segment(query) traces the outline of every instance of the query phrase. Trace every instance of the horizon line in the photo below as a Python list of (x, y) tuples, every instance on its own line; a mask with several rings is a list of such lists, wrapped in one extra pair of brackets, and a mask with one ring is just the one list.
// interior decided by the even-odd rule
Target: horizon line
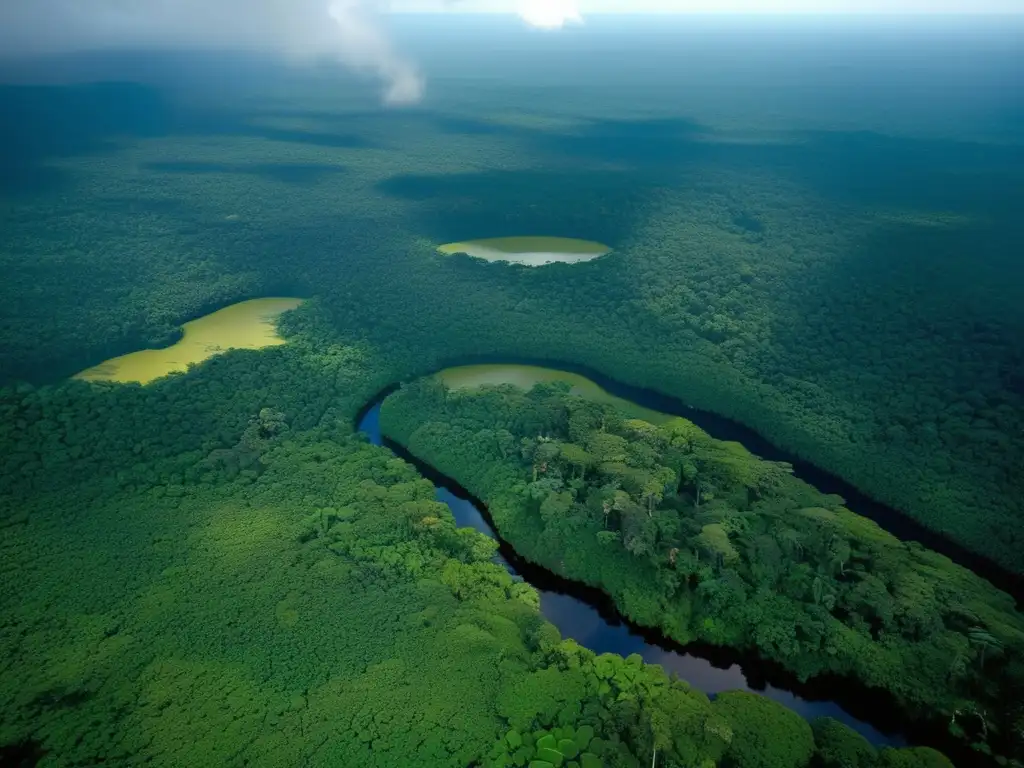
[[(624, 11), (602, 10), (588, 11), (583, 18), (615, 16), (620, 17), (661, 17), (681, 18), (698, 16), (707, 17), (809, 18), (832, 17), (877, 17), (894, 18), (898, 17), (919, 19), (932, 18), (1024, 18), (1024, 6), (1019, 10), (985, 10), (955, 11), (951, 10), (925, 11), (847, 10), (785, 11), (758, 11), (754, 10), (734, 11), (712, 10), (668, 11)], [(493, 16), (520, 17), (515, 10), (501, 9), (489, 9), (473, 10), (438, 8), (437, 9), (389, 10), (386, 15), (393, 16)]]

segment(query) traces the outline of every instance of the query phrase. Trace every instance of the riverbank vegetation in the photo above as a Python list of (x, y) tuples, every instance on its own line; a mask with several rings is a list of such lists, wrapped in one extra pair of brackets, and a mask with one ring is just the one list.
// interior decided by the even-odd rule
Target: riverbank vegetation
[(1024, 625), (1010, 597), (947, 559), (915, 544), (904, 544), (868, 520), (846, 510), (840, 497), (824, 495), (792, 476), (788, 465), (759, 459), (738, 444), (715, 440), (683, 418), (656, 425), (627, 417), (609, 406), (571, 395), (567, 383), (540, 383), (528, 391), (505, 385), (453, 391), (434, 379), (424, 379), (387, 397), (380, 412), (383, 431), (487, 503), (500, 534), (523, 556), (562, 575), (604, 589), (631, 620), (661, 630), (680, 643), (699, 641), (753, 651), (806, 679), (825, 674), (854, 678), (865, 687), (887, 692), (911, 718), (940, 723), (981, 752), (1018, 753), (1023, 735)]
[[(333, 765), (526, 765), (647, 766), (655, 750), (659, 766), (749, 765), (803, 768), (812, 754), (836, 754), (836, 736), (816, 736), (805, 722), (775, 703), (753, 696), (709, 698), (636, 657), (597, 656), (560, 636), (539, 614), (537, 593), (493, 561), (495, 541), (470, 529), (456, 529), (452, 514), (411, 466), (352, 432), (352, 418), (376, 389), (388, 361), (370, 348), (338, 345), (313, 351), (298, 344), (256, 351), (231, 351), (186, 374), (167, 377), (145, 386), (70, 382), (55, 388), (3, 390), (2, 538), (0, 745), (19, 745), (42, 756), (40, 765), (110, 764)], [(949, 764), (928, 750), (882, 750), (925, 768)], [(834, 724), (850, 745), (842, 754), (861, 754), (859, 738)]]

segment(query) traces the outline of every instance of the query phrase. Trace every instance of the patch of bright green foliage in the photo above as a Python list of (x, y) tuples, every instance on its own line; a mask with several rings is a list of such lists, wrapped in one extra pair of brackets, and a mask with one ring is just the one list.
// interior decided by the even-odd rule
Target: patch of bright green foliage
[(739, 445), (715, 440), (683, 418), (658, 426), (626, 418), (608, 406), (570, 395), (564, 383), (537, 384), (528, 392), (509, 385), (450, 391), (434, 379), (423, 379), (387, 397), (380, 418), (385, 432), (485, 501), (502, 536), (527, 558), (560, 574), (606, 590), (624, 614), (683, 643), (698, 640), (757, 652), (805, 679), (828, 673), (856, 678), (866, 687), (887, 690), (911, 717), (949, 725), (952, 732), (981, 751), (1016, 750), (1024, 715), (1018, 694), (1024, 689), (1024, 622), (1008, 596), (947, 559), (914, 544), (905, 544), (843, 507), (841, 498), (825, 495), (792, 476), (788, 465), (761, 460)]
[[(523, 734), (516, 730), (510, 730), (495, 745), (490, 754), (493, 766), (534, 766), (538, 768), (583, 768), (601, 768), (605, 764), (595, 753), (587, 751), (594, 739), (594, 728), (585, 724), (577, 730), (571, 726), (557, 727), (549, 731), (544, 729)], [(602, 743), (599, 739), (594, 748), (601, 750)]]

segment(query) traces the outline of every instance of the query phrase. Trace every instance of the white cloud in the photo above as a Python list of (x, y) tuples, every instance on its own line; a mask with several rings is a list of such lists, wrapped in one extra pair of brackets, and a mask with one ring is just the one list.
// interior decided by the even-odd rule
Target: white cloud
[(578, 23), (582, 21), (582, 16), (575, 0), (521, 0), (518, 5), (517, 12), (522, 19), (532, 26), (543, 29), (558, 29), (569, 23)]
[(295, 60), (336, 59), (350, 68), (375, 75), (383, 83), (383, 100), (394, 105), (419, 100), (424, 83), (414, 63), (396, 49), (381, 23), (385, 0), (0, 0), (0, 55), (15, 56), (130, 47), (237, 49), (273, 52)]
[(272, 51), (296, 60), (331, 58), (380, 79), (385, 103), (397, 104), (417, 102), (425, 84), (415, 64), (394, 45), (381, 18), (388, 11), (517, 12), (529, 25), (554, 30), (593, 13), (838, 13), (1024, 13), (1024, 0), (0, 0), (0, 57), (130, 47), (242, 49)]
[(339, 40), (338, 53), (343, 62), (354, 69), (372, 71), (385, 83), (384, 102), (391, 104), (406, 104), (418, 102), (423, 94), (424, 82), (415, 65), (398, 53), (390, 40), (380, 27), (379, 21), (376, 17), (377, 9), (368, 0), (332, 0), (328, 15), (336, 22)]
[[(578, 9), (582, 16), (593, 14), (694, 14), (904, 14), (927, 15), (950, 14), (1024, 14), (1024, 0), (578, 0)], [(460, 0), (456, 3), (446, 0), (393, 0), (392, 9), (399, 12), (422, 12), (443, 11), (515, 14), (522, 0)]]

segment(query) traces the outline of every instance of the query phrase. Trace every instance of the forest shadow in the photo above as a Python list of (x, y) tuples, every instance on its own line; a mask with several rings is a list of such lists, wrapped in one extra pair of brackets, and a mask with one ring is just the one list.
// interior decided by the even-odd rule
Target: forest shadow
[[(378, 183), (376, 188), (391, 197), (421, 204), (415, 215), (417, 230), (439, 243), (509, 235), (542, 235), (574, 237), (599, 241), (613, 247), (627, 238), (633, 223), (631, 212), (642, 207), (654, 183), (637, 174), (621, 171), (555, 169), (514, 171), (496, 170), (450, 174), (411, 174), (395, 176)], [(544, 204), (549, 200), (558, 201), (555, 205)]]
[(1016, 216), (1024, 203), (1024, 146), (943, 139), (897, 137), (869, 131), (815, 131), (798, 134), (799, 143), (763, 151), (764, 161), (777, 163), (792, 179), (805, 185), (821, 196), (845, 204), (965, 213), (995, 217)]
[[(498, 124), (483, 119), (433, 115), (430, 122), (434, 129), (453, 135), (486, 135), (513, 140), (530, 152), (560, 160), (558, 169), (394, 176), (378, 185), (382, 191), (396, 197), (425, 204), (430, 214), (421, 219), (422, 230), (439, 240), (496, 235), (514, 232), (557, 232), (600, 239), (614, 246), (628, 231), (632, 220), (651, 189), (687, 188), (690, 170), (700, 168), (777, 176), (781, 182), (798, 185), (826, 204), (877, 211), (954, 214), (1010, 223), (1024, 206), (1024, 146), (939, 139), (904, 138), (864, 131), (796, 131), (780, 140), (744, 142), (720, 140), (714, 131), (690, 119), (593, 120), (589, 125), (567, 131)], [(769, 235), (756, 211), (738, 205), (729, 211), (733, 231), (754, 242)], [(622, 164), (624, 173), (584, 167), (601, 163)], [(580, 169), (565, 168), (565, 159), (582, 161)], [(557, 199), (557, 212), (542, 202)], [(587, 200), (594, 210), (589, 218), (583, 208)]]
[[(858, 303), (847, 301), (842, 314), (843, 322), (859, 321), (862, 328), (878, 330), (878, 343), (891, 342), (894, 327), (904, 338), (929, 339), (940, 345), (949, 359), (964, 364), (984, 358), (992, 383), (1018, 398), (1024, 394), (1024, 354), (1019, 343), (1024, 329), (1024, 307), (1020, 306), (1018, 286), (1024, 284), (1024, 266), (1018, 257), (1024, 250), (1024, 235), (1007, 221), (991, 220), (956, 222), (943, 226), (897, 220), (880, 223), (859, 237), (840, 258), (811, 265), (800, 278), (822, 296), (856, 298), (850, 286), (859, 286), (861, 299), (867, 303), (860, 318), (849, 313)], [(822, 343), (819, 327), (795, 327), (788, 345), (807, 349)], [(919, 298), (908, 308), (906, 297), (912, 290)]]
[(288, 143), (300, 143), (318, 147), (349, 149), (359, 149), (374, 148), (380, 145), (362, 136), (354, 134), (337, 134), (325, 132), (283, 129), (249, 123), (241, 130), (231, 127), (229, 122), (227, 133), (247, 136), (272, 141)]
[(253, 164), (221, 162), (189, 161), (161, 161), (144, 164), (145, 169), (160, 173), (185, 174), (245, 174), (259, 176), (268, 180), (291, 184), (314, 184), (328, 177), (344, 173), (345, 169), (336, 165), (309, 163), (257, 163)]
[(583, 128), (569, 132), (543, 132), (534, 139), (535, 145), (541, 150), (567, 157), (578, 157), (628, 164), (641, 168), (665, 168), (702, 160), (715, 152), (715, 145), (699, 139), (710, 131), (706, 126), (685, 118), (659, 118), (636, 120), (605, 120), (593, 121)]
[(45, 165), (50, 160), (99, 152), (115, 147), (114, 137), (148, 137), (160, 135), (168, 118), (166, 102), (153, 89), (129, 83), (102, 83), (76, 86), (0, 86), (0, 192), (42, 192), (58, 187), (67, 181), (67, 173)]
[(137, 195), (111, 195), (96, 198), (96, 206), (115, 214), (122, 213), (126, 210), (137, 213), (169, 217), (182, 221), (195, 217), (199, 208), (194, 201), (189, 201), (179, 198), (157, 197), (135, 194)]
[(40, 743), (32, 740), (26, 740), (0, 746), (0, 768), (33, 768), (46, 756), (47, 752)]
[[(831, 202), (876, 207), (884, 206), (1013, 217), (1024, 207), (1024, 145), (1004, 144), (948, 139), (893, 136), (871, 131), (829, 130), (793, 131), (780, 141), (731, 142), (710, 127), (685, 117), (630, 120), (592, 120), (585, 126), (566, 131), (505, 125), (468, 117), (434, 117), (434, 126), (446, 133), (491, 135), (516, 139), (537, 152), (590, 161), (622, 163), (667, 178), (681, 167), (702, 165), (738, 170), (769, 171), (809, 189), (812, 193)], [(762, 230), (756, 217), (740, 210), (733, 221), (740, 228), (756, 234)]]
[(461, 135), (514, 136), (525, 136), (531, 133), (528, 129), (512, 125), (471, 117), (439, 114), (431, 117), (430, 122), (432, 126), (443, 133)]
[[(177, 102), (168, 92), (153, 86), (129, 82), (102, 82), (70, 85), (0, 85), (0, 194), (43, 193), (59, 189), (70, 183), (70, 174), (49, 164), (55, 160), (116, 150), (126, 140), (180, 136), (242, 136), (276, 142), (306, 144), (316, 147), (358, 149), (378, 146), (370, 138), (348, 131), (318, 131), (283, 128), (258, 122), (258, 114), (225, 108), (189, 107)], [(272, 163), (257, 171), (271, 178), (297, 183), (307, 179), (311, 170)]]
[(484, 135), (513, 138), (526, 142), (532, 149), (565, 157), (575, 157), (607, 162), (629, 163), (638, 167), (656, 168), (696, 159), (714, 148), (713, 144), (695, 140), (711, 131), (706, 125), (684, 118), (648, 118), (637, 120), (593, 120), (569, 130), (555, 130), (496, 122), (472, 117), (435, 115), (432, 119), (432, 125), (445, 134)]
[[(390, 197), (421, 204), (417, 217), (417, 229), (439, 243), (505, 235), (542, 234), (598, 240), (613, 247), (627, 239), (635, 223), (635, 213), (642, 212), (654, 190), (682, 181), (679, 168), (704, 151), (704, 145), (686, 139), (706, 130), (698, 123), (686, 119), (602, 120), (566, 131), (507, 124), (470, 116), (429, 113), (424, 115), (423, 128), (451, 136), (478, 135), (510, 140), (543, 157), (557, 157), (560, 162), (552, 169), (484, 170), (480, 172), (396, 175), (375, 185)], [(623, 168), (593, 168), (611, 161), (621, 163)], [(578, 168), (564, 162), (564, 158), (580, 161)]]
[[(1024, 208), (1024, 146), (934, 139), (911, 139), (864, 132), (817, 132), (807, 135), (806, 159), (793, 155), (777, 164), (781, 172), (823, 199), (872, 218), (872, 224), (840, 253), (838, 259), (815, 263), (803, 276), (805, 283), (817, 286), (827, 295), (847, 295), (854, 283), (878, 295), (893, 294), (893, 317), (908, 315), (898, 291), (912, 290), (922, 297), (914, 306), (914, 321), (922, 325), (917, 331), (928, 335), (950, 334), (954, 318), (976, 317), (982, 325), (1001, 326), (999, 347), (1019, 347), (1019, 334), (1024, 331), (1024, 311), (1013, 293), (1024, 280), (1024, 265), (1018, 255), (1024, 251), (1024, 233), (1019, 224), (1020, 211)], [(965, 325), (964, 337), (946, 339), (946, 344), (992, 345), (991, 329), (980, 329), (977, 339)], [(1016, 381), (1018, 373), (1006, 373), (1007, 382)]]
[[(644, 215), (652, 196), (672, 187), (685, 188), (691, 169), (701, 165), (725, 163), (733, 146), (706, 140), (711, 130), (696, 121), (680, 118), (629, 120), (600, 120), (566, 131), (493, 123), (483, 118), (431, 116), (431, 127), (456, 135), (490, 135), (519, 142), (529, 153), (558, 159), (557, 167), (541, 170), (498, 171), (494, 170), (452, 174), (412, 174), (395, 176), (377, 184), (382, 192), (400, 199), (423, 204), (418, 229), (439, 242), (505, 235), (530, 234), (554, 234), (598, 240), (614, 247), (628, 239), (639, 217)], [(738, 208), (731, 212), (736, 232), (756, 239), (765, 228), (754, 212)]]

